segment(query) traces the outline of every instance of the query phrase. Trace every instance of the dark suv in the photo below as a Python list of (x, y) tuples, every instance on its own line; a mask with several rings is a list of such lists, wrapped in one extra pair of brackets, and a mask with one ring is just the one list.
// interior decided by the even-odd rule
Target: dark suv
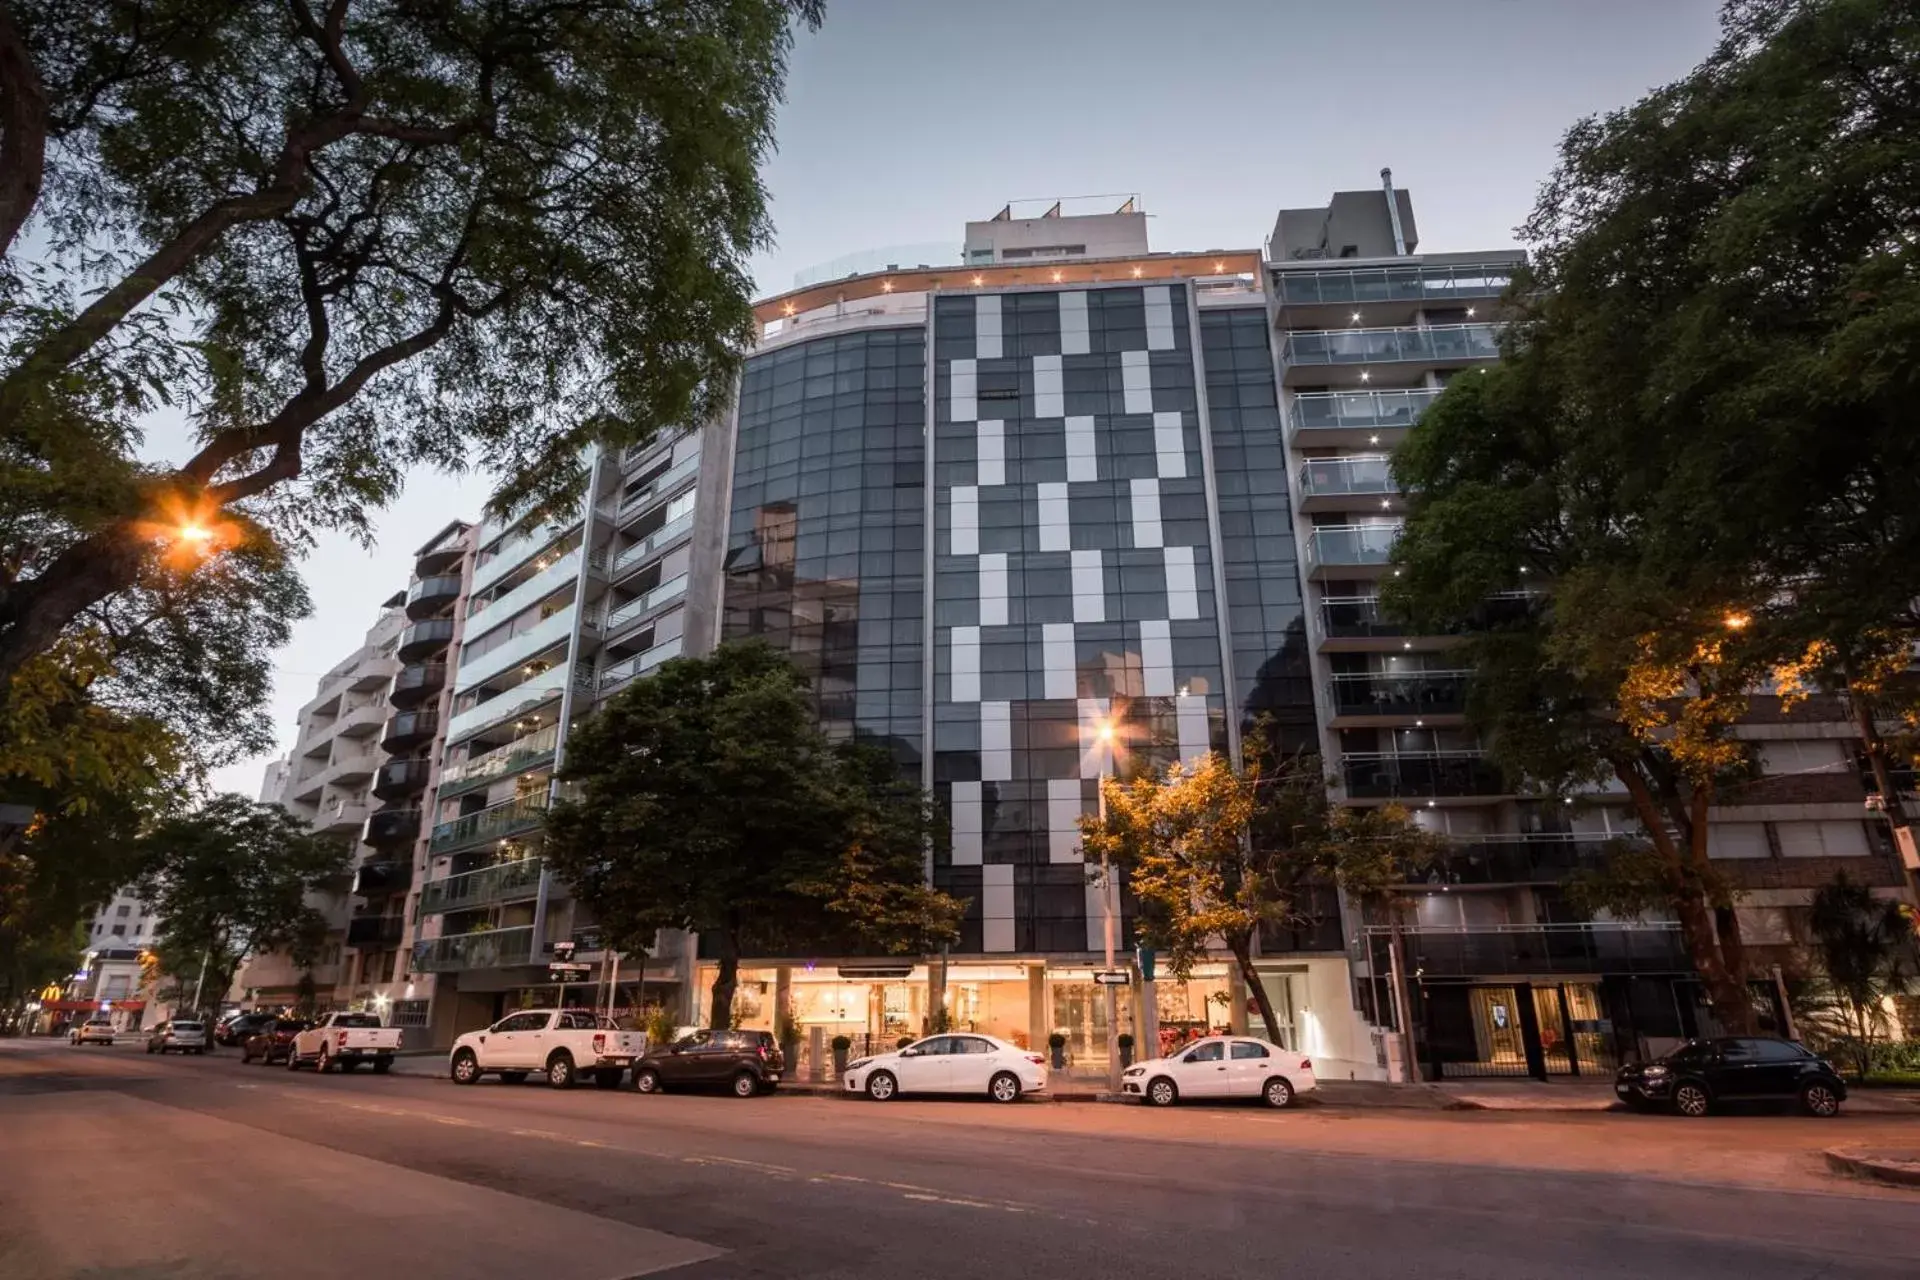
[(1761, 1103), (1797, 1102), (1806, 1113), (1820, 1117), (1835, 1116), (1846, 1096), (1846, 1085), (1831, 1065), (1796, 1042), (1766, 1036), (1691, 1040), (1656, 1062), (1627, 1064), (1616, 1073), (1615, 1094), (1635, 1110), (1668, 1107), (1682, 1115), (1698, 1117), (1722, 1106)]
[(668, 1087), (696, 1089), (727, 1089), (741, 1098), (776, 1089), (785, 1067), (783, 1054), (768, 1031), (701, 1030), (667, 1047), (651, 1047), (634, 1068), (634, 1088), (643, 1093), (654, 1093)]
[(245, 1045), (248, 1039), (262, 1030), (270, 1029), (280, 1016), (274, 1013), (252, 1012), (233, 1015), (216, 1024), (213, 1034), (215, 1043), (225, 1046)]

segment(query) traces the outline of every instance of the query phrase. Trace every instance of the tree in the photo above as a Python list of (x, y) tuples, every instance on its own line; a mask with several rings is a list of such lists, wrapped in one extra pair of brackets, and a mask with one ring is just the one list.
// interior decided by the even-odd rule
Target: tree
[(1814, 894), (1809, 921), (1817, 959), (1846, 1024), (1846, 1040), (1862, 1077), (1870, 1071), (1872, 1042), (1886, 1027), (1885, 998), (1904, 992), (1911, 977), (1917, 939), (1913, 909), (1897, 901), (1876, 897), (1868, 886), (1855, 884), (1842, 871)]
[(1254, 944), (1263, 925), (1292, 923), (1302, 918), (1302, 897), (1309, 884), (1333, 882), (1375, 905), (1433, 859), (1441, 839), (1416, 827), (1400, 807), (1346, 808), (1332, 806), (1317, 757), (1305, 756), (1273, 762), (1258, 734), (1245, 747), (1246, 764), (1238, 769), (1219, 753), (1145, 772), (1129, 780), (1102, 777), (1104, 813), (1081, 817), (1082, 847), (1090, 863), (1103, 857), (1124, 874), (1139, 903), (1136, 930), (1142, 941), (1166, 953), (1169, 971), (1182, 978), (1210, 954), (1214, 938), (1224, 942), (1268, 1029), (1281, 1025), (1254, 964)]
[(741, 955), (774, 952), (878, 950), (896, 953), (926, 951), (954, 938), (964, 905), (928, 886), (924, 859), (940, 831), (930, 800), (881, 751), (861, 744), (831, 742), (817, 726), (806, 679), (782, 654), (758, 642), (725, 645), (708, 657), (673, 659), (620, 693), (570, 735), (562, 776), (574, 794), (548, 811), (545, 838), (546, 860), (591, 910), (614, 944), (626, 950), (647, 950), (664, 927), (695, 931), (712, 944), (718, 963), (710, 1007), (716, 1028), (730, 1016)]
[[(508, 477), (498, 510), (555, 503), (580, 484), (579, 452), (593, 442), (616, 448), (716, 411), (753, 331), (745, 258), (770, 235), (758, 165), (768, 152), (795, 21), (818, 23), (819, 0), (444, 0), (438, 1), (0, 0), (0, 506), (8, 536), (0, 551), (0, 691), (95, 605), (135, 586), (160, 557), (188, 555), (224, 529), (297, 547), (317, 528), (367, 529), (368, 512), (391, 498), (409, 464), (463, 465), (480, 456)], [(195, 433), (189, 456), (152, 464), (135, 454), (144, 414), (168, 406), (185, 412)]]
[(158, 821), (138, 842), (142, 868), (136, 889), (158, 914), (162, 926), (154, 946), (163, 970), (182, 982), (206, 966), (202, 991), (224, 996), (241, 961), (248, 955), (286, 949), (297, 964), (312, 964), (326, 936), (326, 918), (308, 901), (311, 895), (342, 887), (350, 867), (349, 849), (339, 841), (314, 834), (282, 808), (256, 803), (234, 792), (215, 795), (194, 811), (177, 813)]

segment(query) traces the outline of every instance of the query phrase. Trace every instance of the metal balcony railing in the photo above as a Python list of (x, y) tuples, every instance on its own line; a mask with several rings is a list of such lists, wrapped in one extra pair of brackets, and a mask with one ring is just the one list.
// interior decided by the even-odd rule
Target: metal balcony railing
[(626, 682), (672, 658), (679, 656), (684, 642), (681, 637), (676, 637), (613, 665), (601, 677), (601, 687), (603, 691)]
[(1316, 526), (1308, 536), (1307, 555), (1309, 567), (1367, 566), (1388, 564), (1391, 560), (1392, 550), (1401, 530), (1398, 522), (1366, 525)]
[(605, 623), (605, 630), (609, 633), (685, 595), (690, 575), (682, 574), (675, 578), (660, 584), (644, 594), (622, 605), (608, 614)]
[[(1591, 923), (1518, 925), (1451, 928), (1404, 927), (1399, 931), (1406, 968), (1424, 978), (1493, 975), (1633, 973), (1686, 973), (1693, 968), (1677, 923), (1595, 922)], [(1371, 951), (1384, 971), (1391, 928), (1368, 925), (1366, 935)]]
[(428, 882), (423, 886), (419, 907), (422, 913), (433, 914), (537, 896), (543, 862), (535, 856), (497, 864)]
[(1289, 332), (1283, 350), (1283, 363), (1288, 366), (1305, 365), (1372, 364), (1415, 361), (1433, 363), (1467, 362), (1499, 358), (1499, 338), (1502, 326), (1490, 324), (1461, 324), (1425, 327), (1362, 328)]
[(1332, 270), (1308, 272), (1276, 271), (1274, 275), (1282, 303), (1298, 305), (1325, 304), (1358, 304), (1399, 301), (1424, 302), (1437, 304), (1498, 296), (1511, 284), (1514, 267), (1510, 262)]
[(663, 497), (675, 486), (687, 478), (697, 473), (700, 465), (700, 454), (695, 454), (670, 467), (652, 480), (644, 487), (622, 497), (619, 510), (623, 516), (637, 513), (650, 503)]
[(1467, 886), (1498, 884), (1558, 883), (1580, 872), (1598, 870), (1605, 865), (1610, 849), (1609, 839), (1566, 833), (1539, 832), (1456, 837), (1450, 841), (1444, 853), (1409, 878), (1414, 883)]
[(1461, 670), (1430, 670), (1398, 674), (1376, 673), (1338, 673), (1332, 676), (1331, 697), (1335, 715), (1408, 716), (1458, 714), (1464, 711), (1467, 683), (1472, 672)]
[(547, 795), (542, 791), (470, 813), (435, 826), (429, 844), (430, 852), (442, 853), (459, 848), (505, 838), (538, 828), (547, 808)]
[(1507, 786), (1496, 769), (1479, 752), (1441, 751), (1406, 753), (1346, 753), (1339, 762), (1348, 796), (1364, 798), (1426, 797), (1452, 795), (1505, 795)]
[(1387, 455), (1356, 455), (1347, 457), (1310, 459), (1302, 467), (1299, 478), (1300, 492), (1305, 497), (1328, 496), (1380, 496), (1400, 493), (1392, 475)]
[(1290, 420), (1294, 432), (1330, 430), (1410, 427), (1441, 392), (1437, 389), (1424, 389), (1296, 394), (1293, 398)]
[(551, 760), (556, 752), (559, 737), (557, 722), (456, 765), (443, 769), (437, 793), (443, 797), (463, 793), (502, 777), (508, 776)]
[(361, 948), (397, 945), (403, 937), (405, 928), (405, 918), (397, 915), (360, 916), (349, 921), (346, 938), (347, 945)]
[(621, 551), (613, 561), (612, 572), (616, 575), (638, 566), (693, 530), (696, 512), (689, 511), (657, 528), (643, 540)]
[(413, 966), (416, 971), (429, 973), (452, 972), (529, 964), (533, 930), (531, 925), (504, 929), (494, 929), (423, 940), (414, 945)]

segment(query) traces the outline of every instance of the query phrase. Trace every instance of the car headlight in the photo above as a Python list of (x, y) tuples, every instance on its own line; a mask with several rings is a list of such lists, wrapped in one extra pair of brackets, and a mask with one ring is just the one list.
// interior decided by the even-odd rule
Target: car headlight
[(873, 1060), (870, 1058), (862, 1058), (853, 1061), (848, 1064), (847, 1070), (857, 1070), (869, 1064)]
[(1146, 1069), (1144, 1066), (1133, 1066), (1128, 1068), (1124, 1071), (1123, 1075), (1129, 1077), (1143, 1075)]
[(1656, 1064), (1646, 1068), (1643, 1073), (1644, 1077), (1650, 1079), (1661, 1078), (1670, 1074), (1668, 1067)]

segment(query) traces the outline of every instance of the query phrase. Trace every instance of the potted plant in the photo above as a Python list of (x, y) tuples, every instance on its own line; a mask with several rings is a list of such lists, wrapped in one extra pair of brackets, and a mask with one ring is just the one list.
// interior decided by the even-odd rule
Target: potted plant
[(833, 1037), (831, 1043), (834, 1069), (837, 1077), (845, 1074), (847, 1068), (852, 1040), (846, 1034), (838, 1034)]
[(1061, 1033), (1056, 1031), (1048, 1036), (1048, 1044), (1051, 1055), (1051, 1067), (1056, 1070), (1065, 1069), (1065, 1057), (1066, 1037)]
[(662, 1051), (673, 1042), (677, 1028), (671, 1012), (663, 1005), (654, 1005), (647, 1011), (644, 1026), (650, 1052)]
[(780, 1010), (776, 1020), (776, 1037), (780, 1045), (787, 1070), (797, 1076), (801, 1033), (800, 1023), (790, 1006)]
[(1117, 1042), (1122, 1068), (1131, 1066), (1134, 1060), (1134, 1049), (1135, 1041), (1132, 1034), (1123, 1032), (1117, 1036)]
[(896, 1043), (896, 1050), (903, 1050), (914, 1043), (914, 1037), (904, 1035), (897, 1038)]

